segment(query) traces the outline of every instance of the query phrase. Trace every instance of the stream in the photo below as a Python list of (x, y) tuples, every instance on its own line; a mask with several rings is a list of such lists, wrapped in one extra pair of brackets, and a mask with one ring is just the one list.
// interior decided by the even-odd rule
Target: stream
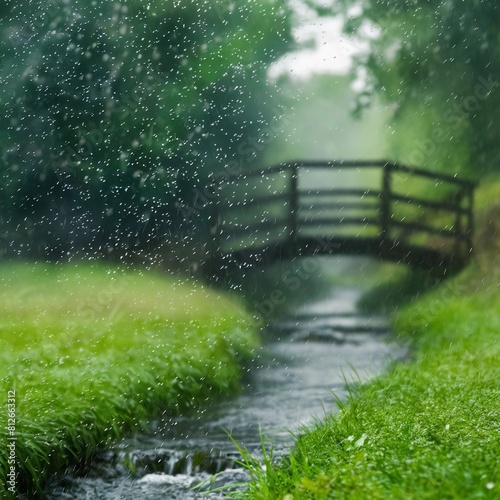
[[(361, 291), (354, 288), (336, 288), (329, 296), (298, 309), (294, 314), (268, 327), (263, 333), (265, 344), (255, 360), (242, 394), (234, 399), (215, 402), (210, 407), (193, 410), (191, 414), (180, 417), (169, 417), (151, 422), (148, 432), (134, 435), (119, 442), (112, 448), (100, 454), (89, 472), (83, 477), (68, 475), (59, 479), (50, 489), (46, 499), (154, 500), (224, 498), (224, 493), (208, 490), (248, 481), (248, 474), (234, 462), (240, 458), (227, 433), (257, 456), (261, 453), (261, 433), (267, 445), (272, 440), (275, 458), (288, 452), (294, 441), (293, 432), (337, 409), (333, 393), (344, 400), (347, 396), (345, 381), (365, 381), (381, 372), (390, 361), (404, 355), (403, 348), (393, 342), (388, 342), (386, 317), (361, 316), (354, 308)], [(191, 488), (203, 481), (202, 486), (195, 491)]]

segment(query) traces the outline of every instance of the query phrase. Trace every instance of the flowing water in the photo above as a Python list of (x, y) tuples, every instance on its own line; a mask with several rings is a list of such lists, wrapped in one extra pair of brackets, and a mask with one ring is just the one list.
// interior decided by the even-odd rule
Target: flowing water
[[(380, 373), (390, 360), (402, 355), (402, 347), (388, 342), (386, 318), (361, 316), (354, 308), (360, 291), (346, 288), (335, 290), (329, 297), (309, 304), (263, 332), (267, 339), (251, 370), (244, 392), (237, 398), (214, 403), (211, 407), (194, 410), (190, 415), (153, 421), (149, 431), (123, 440), (101, 455), (85, 477), (65, 476), (51, 490), (48, 499), (101, 499), (105, 500), (130, 499), (158, 500), (207, 498), (208, 489), (248, 481), (247, 473), (235, 464), (239, 456), (227, 433), (258, 456), (261, 448), (261, 434), (273, 443), (275, 457), (287, 453), (294, 441), (293, 433), (327, 413), (336, 412), (335, 395), (345, 399), (347, 393), (345, 380), (365, 380)], [(223, 498), (223, 492), (211, 492), (208, 498)], [(191, 488), (206, 479), (199, 491)]]

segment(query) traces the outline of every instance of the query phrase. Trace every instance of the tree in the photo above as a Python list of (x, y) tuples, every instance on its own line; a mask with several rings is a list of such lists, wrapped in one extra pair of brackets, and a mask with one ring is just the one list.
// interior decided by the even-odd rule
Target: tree
[(369, 102), (368, 96), (377, 91), (393, 109), (394, 129), (393, 152), (398, 159), (433, 168), (444, 168), (454, 172), (465, 171), (478, 176), (499, 168), (500, 158), (498, 115), (500, 111), (500, 67), (498, 31), (500, 27), (500, 5), (494, 0), (473, 0), (466, 2), (459, 0), (341, 0), (335, 11), (345, 17), (345, 30), (369, 41), (369, 52), (357, 58), (355, 73), (367, 71), (369, 84), (359, 95), (361, 104)]
[(165, 1), (93, 2), (89, 0), (51, 0), (25, 3), (6, 2), (0, 11), (2, 44), (0, 71), (2, 79), (0, 145), (3, 163), (0, 185), (0, 204), (4, 252), (61, 257), (81, 251), (98, 255), (109, 253), (123, 255), (135, 247), (158, 246), (170, 238), (183, 220), (177, 206), (192, 203), (193, 188), (205, 181), (209, 173), (222, 169), (228, 161), (240, 154), (238, 148), (246, 136), (255, 136), (276, 114), (266, 76), (267, 65), (291, 46), (290, 16), (277, 0), (258, 0), (233, 9), (233, 4), (211, 0), (201, 3), (193, 0)]

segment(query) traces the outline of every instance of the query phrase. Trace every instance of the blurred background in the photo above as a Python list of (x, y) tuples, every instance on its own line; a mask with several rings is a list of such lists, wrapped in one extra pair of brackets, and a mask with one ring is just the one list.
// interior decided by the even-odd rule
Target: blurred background
[(5, 1), (0, 5), (0, 52), (1, 104), (0, 258), (24, 258), (63, 261), (75, 259), (103, 259), (189, 271), (193, 248), (209, 239), (206, 205), (210, 202), (204, 189), (210, 177), (295, 159), (391, 158), (408, 164), (479, 178), (497, 169), (499, 85), (498, 37), (499, 9), (494, 1), (475, 1), (471, 7), (457, 0), (422, 2), (334, 0), (330, 2), (257, 0), (245, 2), (207, 0), (96, 2), (89, 0), (36, 0), (24, 3)]

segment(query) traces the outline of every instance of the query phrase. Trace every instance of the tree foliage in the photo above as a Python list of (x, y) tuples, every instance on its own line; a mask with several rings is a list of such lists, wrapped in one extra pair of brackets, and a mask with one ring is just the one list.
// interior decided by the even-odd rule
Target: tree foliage
[(239, 5), (212, 0), (101, 2), (86, 0), (36, 0), (32, 2), (3, 2), (0, 11), (0, 73), (2, 80), (0, 126), (1, 169), (0, 198), (4, 251), (38, 255), (48, 253), (58, 257), (80, 250), (100, 254), (110, 252), (124, 253), (137, 246), (161, 244), (183, 219), (176, 208), (179, 203), (191, 203), (193, 187), (205, 180), (209, 172), (220, 170), (231, 159), (240, 154), (238, 148), (246, 136), (255, 135), (276, 115), (266, 77), (267, 65), (291, 46), (290, 15), (278, 0), (260, 0)]
[(362, 103), (368, 102), (367, 95), (378, 91), (392, 108), (395, 121), (394, 150), (398, 158), (433, 168), (446, 168), (452, 171), (466, 170), (477, 175), (497, 169), (500, 161), (498, 114), (500, 109), (500, 41), (498, 36), (500, 25), (500, 4), (495, 0), (372, 0), (342, 0), (337, 10), (345, 16), (345, 30), (369, 41), (369, 52), (357, 58), (356, 72), (367, 70), (369, 84), (360, 95)]

